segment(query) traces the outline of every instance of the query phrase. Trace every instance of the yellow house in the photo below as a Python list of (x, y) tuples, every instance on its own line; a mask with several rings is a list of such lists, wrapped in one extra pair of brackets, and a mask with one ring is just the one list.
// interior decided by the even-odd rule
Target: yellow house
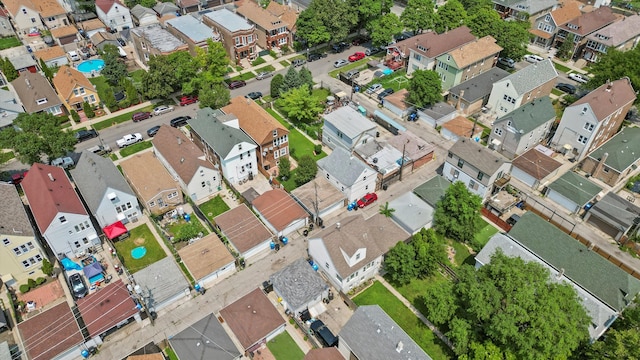
[(72, 110), (81, 111), (83, 108), (83, 103), (86, 102), (94, 106), (98, 105), (100, 101), (97, 91), (94, 86), (82, 73), (75, 69), (68, 66), (61, 66), (53, 79), (54, 86), (59, 96), (67, 110)]

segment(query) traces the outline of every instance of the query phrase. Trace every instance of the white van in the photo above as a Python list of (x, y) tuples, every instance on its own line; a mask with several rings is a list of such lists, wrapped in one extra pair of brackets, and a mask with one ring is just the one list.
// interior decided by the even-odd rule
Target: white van
[(61, 168), (67, 169), (72, 167), (76, 165), (75, 164), (74, 160), (70, 157), (61, 157), (55, 159), (51, 161), (51, 165), (56, 166), (63, 167)]
[(69, 51), (68, 54), (69, 59), (72, 61), (80, 61), (81, 59), (80, 55), (75, 51)]

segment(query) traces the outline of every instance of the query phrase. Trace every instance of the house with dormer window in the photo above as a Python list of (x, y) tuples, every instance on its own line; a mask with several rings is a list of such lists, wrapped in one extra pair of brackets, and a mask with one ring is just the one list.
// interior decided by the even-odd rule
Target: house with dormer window
[(622, 52), (634, 49), (640, 41), (640, 15), (634, 14), (635, 15), (625, 17), (621, 20), (613, 23), (587, 36), (585, 46), (582, 52), (582, 58), (590, 62), (596, 62), (610, 49), (614, 49)]
[(508, 19), (526, 21), (531, 18), (534, 18), (543, 14), (548, 13), (558, 5), (558, 0), (492, 0), (493, 5), (495, 10), (500, 14), (503, 19)]
[(77, 111), (82, 111), (85, 102), (94, 107), (101, 102), (97, 91), (94, 86), (82, 73), (75, 69), (65, 65), (60, 67), (53, 79), (53, 83), (59, 95), (68, 111), (74, 110)]
[(16, 31), (19, 34), (27, 35), (31, 29), (35, 28), (38, 30), (44, 29), (44, 25), (42, 22), (39, 12), (39, 8), (30, 0), (3, 0), (2, 3), (9, 13)]
[(502, 49), (496, 42), (495, 38), (491, 36), (484, 37), (447, 52), (437, 57), (436, 60), (435, 70), (442, 80), (442, 90), (445, 91), (457, 85), (491, 69), (495, 65), (498, 55)]
[(254, 1), (245, 1), (237, 8), (236, 12), (256, 26), (256, 33), (258, 46), (263, 49), (279, 48), (283, 46), (291, 46), (293, 42), (293, 37), (292, 32), (294, 23), (290, 24), (283, 18), (262, 7)]
[(530, 17), (530, 19), (534, 19), (531, 27), (529, 31), (532, 36), (532, 43), (547, 49), (552, 45), (559, 27), (565, 24), (569, 21), (582, 15), (578, 4), (575, 0), (574, 1), (566, 2), (560, 7), (548, 13)]
[(49, 30), (70, 25), (70, 23), (67, 17), (67, 13), (65, 9), (61, 6), (59, 2), (55, 0), (38, 0), (34, 2), (34, 3), (38, 9), (43, 23)]
[(108, 27), (113, 30), (121, 31), (126, 29), (130, 29), (134, 27), (134, 24), (129, 9), (119, 0), (96, 0), (95, 5), (98, 18)]
[(601, 7), (591, 12), (582, 14), (582, 15), (569, 21), (565, 24), (559, 27), (555, 40), (555, 47), (559, 48), (562, 44), (568, 38), (573, 34), (573, 57), (578, 58), (587, 42), (587, 37), (593, 33), (619, 20), (619, 18), (610, 7)]
[(64, 114), (64, 107), (62, 102), (49, 82), (44, 76), (39, 73), (32, 73), (27, 71), (20, 73), (19, 77), (13, 81), (11, 83), (24, 108), (27, 113), (47, 112), (53, 115), (59, 115)]

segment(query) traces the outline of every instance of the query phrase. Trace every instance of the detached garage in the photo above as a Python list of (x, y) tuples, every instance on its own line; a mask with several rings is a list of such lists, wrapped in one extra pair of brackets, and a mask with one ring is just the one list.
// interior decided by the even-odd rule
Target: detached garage
[(583, 207), (597, 196), (603, 190), (599, 186), (574, 172), (569, 171), (548, 186), (546, 196), (567, 210), (571, 213), (577, 213)]
[(270, 243), (274, 236), (245, 204), (241, 205), (222, 214), (213, 219), (222, 236), (226, 237), (238, 254), (248, 262), (253, 261), (260, 255), (267, 254), (270, 247)]
[(318, 177), (313, 180), (293, 190), (291, 194), (296, 201), (310, 214), (315, 223), (318, 218), (322, 219), (334, 212), (344, 208), (346, 204), (346, 198), (344, 194), (337, 189), (325, 178)]
[(268, 228), (278, 236), (285, 236), (307, 226), (309, 215), (287, 192), (281, 189), (275, 189), (266, 192), (255, 199), (252, 204), (254, 209), (258, 214)]

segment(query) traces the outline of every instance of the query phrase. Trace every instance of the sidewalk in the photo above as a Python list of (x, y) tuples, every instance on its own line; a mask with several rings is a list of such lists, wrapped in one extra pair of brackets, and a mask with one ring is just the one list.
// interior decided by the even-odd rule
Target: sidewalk
[(76, 130), (89, 127), (95, 124), (115, 117), (124, 114), (134, 111), (142, 109), (152, 105), (153, 104), (150, 100), (142, 103), (114, 112), (107, 114), (103, 116), (91, 119), (87, 121), (76, 123), (71, 120), (73, 124), (70, 129)]
[(528, 44), (527, 48), (529, 52), (539, 55), (545, 58), (550, 58), (555, 63), (566, 67), (570, 69), (575, 72), (582, 74), (588, 74), (588, 72), (574, 65), (574, 61), (565, 62), (554, 56), (555, 52), (555, 49), (545, 49), (538, 46), (532, 44)]

